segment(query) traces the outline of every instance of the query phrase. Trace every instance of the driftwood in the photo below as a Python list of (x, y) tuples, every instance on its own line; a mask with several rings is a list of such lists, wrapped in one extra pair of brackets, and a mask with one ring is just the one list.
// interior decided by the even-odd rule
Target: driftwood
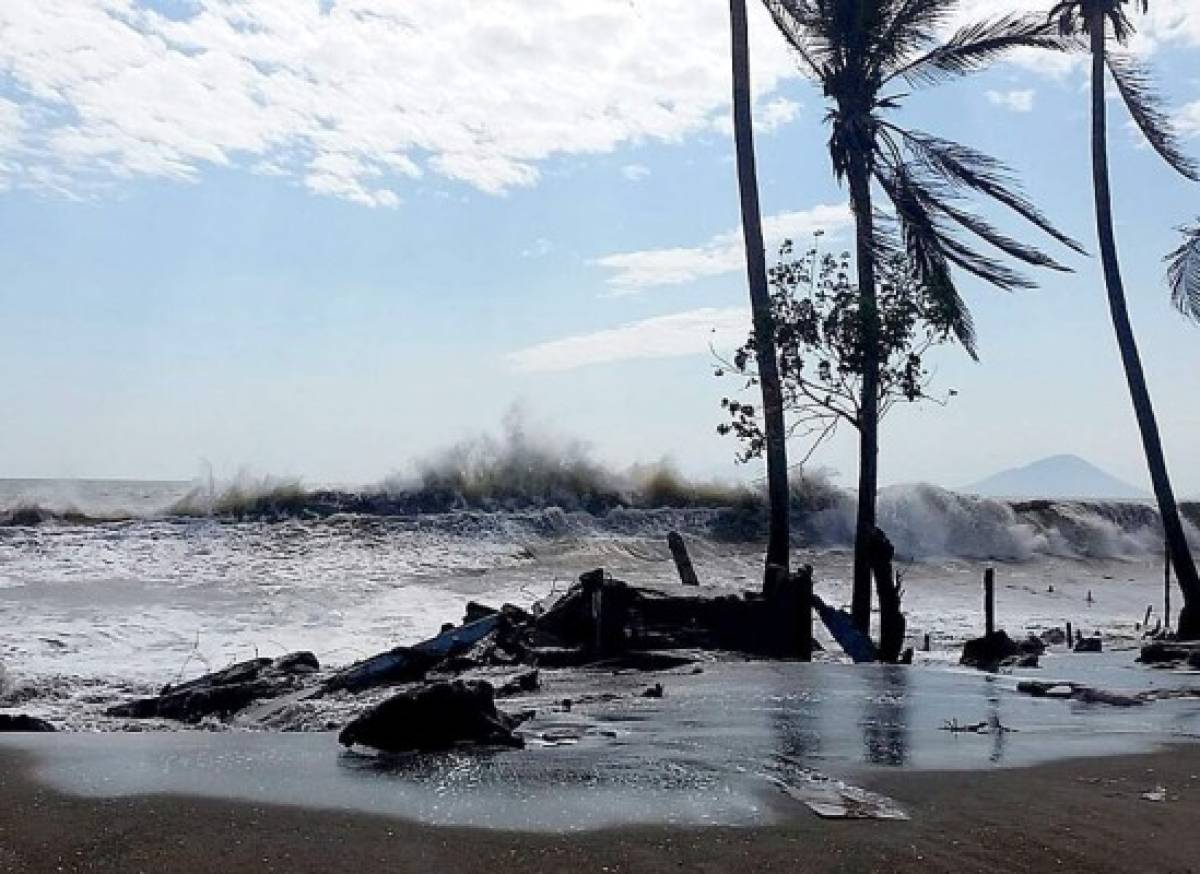
[(815, 592), (810, 598), (822, 621), (841, 648), (856, 663), (878, 662), (878, 649), (868, 636), (859, 631), (850, 614), (827, 605)]
[(679, 533), (673, 531), (668, 534), (667, 542), (675, 563), (682, 585), (687, 586), (699, 586), (699, 581), (695, 569), (688, 553), (685, 541)]
[(52, 724), (42, 719), (22, 714), (15, 715), (5, 714), (0, 714), (0, 733), (52, 733), (57, 730)]
[(432, 684), (403, 692), (369, 709), (345, 726), (339, 735), (339, 742), (346, 746), (362, 745), (389, 752), (440, 750), (463, 744), (522, 747), (525, 742), (513, 732), (521, 720), (496, 709), (494, 702), (494, 690), (487, 681), (459, 681)]
[(878, 659), (883, 662), (894, 663), (900, 661), (906, 632), (906, 621), (901, 608), (902, 595), (899, 578), (893, 572), (894, 547), (881, 529), (875, 528), (869, 546), (870, 561), (880, 607), (880, 641), (878, 649)]
[(164, 686), (158, 696), (137, 700), (110, 707), (107, 715), (134, 719), (157, 718), (171, 719), (195, 724), (207, 717), (227, 718), (260, 700), (279, 697), (300, 688), (301, 678), (320, 668), (313, 653), (292, 653), (277, 660), (262, 658), (245, 661), (182, 684)]

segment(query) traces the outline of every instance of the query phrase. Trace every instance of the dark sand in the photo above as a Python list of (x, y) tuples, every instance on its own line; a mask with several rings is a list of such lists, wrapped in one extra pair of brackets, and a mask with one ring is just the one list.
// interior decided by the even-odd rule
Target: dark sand
[[(911, 822), (825, 821), (796, 804), (785, 825), (753, 829), (625, 829), (559, 836), (429, 827), (375, 816), (179, 797), (88, 799), (60, 795), (29, 779), (29, 758), (0, 751), (0, 871), (337, 872), (612, 871), (811, 871), (964, 872), (975, 871), (1200, 871), (1200, 744), (1147, 755), (1074, 760), (1029, 769), (980, 772), (876, 772), (862, 782), (900, 801), (912, 816)], [(1152, 802), (1140, 796), (1162, 785), (1168, 800)]]

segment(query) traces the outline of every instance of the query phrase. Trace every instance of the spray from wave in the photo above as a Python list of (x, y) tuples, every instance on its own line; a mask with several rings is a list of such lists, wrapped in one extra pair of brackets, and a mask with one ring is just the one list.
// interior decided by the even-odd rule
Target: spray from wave
[[(306, 488), (299, 480), (240, 475), (230, 482), (218, 483), (209, 475), (154, 512), (108, 510), (98, 513), (23, 503), (0, 507), (0, 527), (98, 524), (149, 518), (184, 522), (197, 518), (264, 523), (365, 517), (379, 519), (420, 519), (456, 534), (471, 532), (551, 538), (608, 534), (657, 537), (674, 527), (720, 542), (752, 542), (766, 537), (767, 511), (764, 489), (754, 485), (695, 481), (681, 474), (668, 460), (616, 471), (595, 460), (581, 441), (562, 440), (529, 426), (520, 414), (509, 414), (500, 433), (465, 440), (372, 487), (356, 490)], [(1087, 558), (1142, 557), (1161, 553), (1162, 535), (1156, 510), (1147, 503), (1083, 501), (1003, 501), (959, 494), (926, 484), (889, 487), (881, 491), (877, 516), (903, 558), (951, 557), (1019, 561), (1042, 555)], [(793, 478), (791, 510), (797, 546), (843, 549), (853, 542), (855, 497), (818, 472)], [(1192, 542), (1200, 545), (1200, 503), (1183, 505)]]

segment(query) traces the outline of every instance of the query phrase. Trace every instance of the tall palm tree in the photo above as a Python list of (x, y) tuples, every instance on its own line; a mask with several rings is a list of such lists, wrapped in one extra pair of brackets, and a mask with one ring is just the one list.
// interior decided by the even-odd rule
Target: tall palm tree
[[(963, 204), (973, 194), (999, 202), (1073, 250), (1081, 247), (1061, 232), (1016, 188), (1006, 167), (986, 154), (921, 131), (903, 128), (888, 119), (911, 91), (979, 70), (1015, 47), (1066, 49), (1072, 44), (1044, 20), (1009, 16), (961, 28), (943, 43), (937, 36), (960, 0), (764, 0), (776, 23), (798, 56), (802, 69), (822, 87), (830, 105), (826, 118), (831, 128), (829, 148), (836, 179), (847, 182), (856, 223), (856, 262), (863, 323), (863, 368), (860, 434), (860, 462), (852, 608), (855, 623), (865, 632), (869, 624), (871, 604), (870, 546), (876, 521), (879, 389), (879, 315), (876, 300), (875, 262), (895, 245), (892, 224), (930, 299), (932, 311), (974, 357), (975, 343), (972, 319), (957, 290), (953, 267), (1006, 290), (1032, 286), (1023, 275), (975, 246), (981, 240), (1003, 255), (1032, 266), (1067, 269), (1043, 252), (1008, 236)], [(889, 216), (877, 213), (873, 185), (877, 185), (892, 208)]]
[[(1108, 26), (1118, 45), (1125, 45), (1134, 29), (1124, 7), (1131, 0), (1066, 0), (1055, 5), (1049, 14), (1064, 35), (1086, 38), (1091, 57), (1091, 139), (1095, 209), (1101, 259), (1113, 323), (1167, 543), (1167, 548), (1185, 601), (1177, 630), (1180, 638), (1200, 638), (1200, 579), (1189, 549), (1170, 479), (1157, 423), (1129, 316), (1117, 250), (1112, 211), (1107, 148), (1106, 68), (1111, 75), (1126, 108), (1148, 142), (1170, 167), (1189, 179), (1200, 181), (1200, 170), (1179, 148), (1167, 115), (1163, 112), (1146, 71), (1129, 57), (1108, 51)], [(1188, 295), (1175, 300), (1185, 311), (1197, 301), (1195, 297)], [(1133, 0), (1145, 12), (1149, 0)]]
[(774, 581), (788, 573), (790, 545), (789, 494), (784, 413), (767, 276), (753, 137), (746, 0), (730, 0), (733, 101), (733, 116), (742, 221), (759, 377), (762, 392), (769, 503), (769, 534), (763, 590), (770, 590)]

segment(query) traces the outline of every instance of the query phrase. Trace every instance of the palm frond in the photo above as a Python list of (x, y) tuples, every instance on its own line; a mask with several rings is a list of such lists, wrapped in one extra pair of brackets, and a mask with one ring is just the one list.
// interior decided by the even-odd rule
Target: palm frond
[(938, 31), (958, 4), (959, 0), (901, 0), (895, 4), (890, 16), (890, 21), (881, 36), (876, 47), (873, 72), (894, 68), (904, 58), (910, 57), (937, 37)]
[(1036, 247), (1019, 241), (1006, 235), (980, 216), (959, 208), (950, 201), (938, 202), (938, 210), (973, 234), (1009, 256), (1031, 266), (1050, 269), (1061, 272), (1072, 272), (1071, 269)]
[(764, 0), (764, 4), (781, 34), (800, 59), (807, 75), (816, 80), (821, 78), (821, 64), (816, 56), (818, 52), (814, 37), (819, 30), (814, 23), (816, 19), (808, 5), (794, 0)]
[(972, 357), (977, 359), (975, 327), (970, 312), (957, 290), (936, 221), (921, 200), (920, 193), (902, 167), (895, 167), (890, 172), (878, 171), (875, 176), (895, 207), (902, 243), (928, 298), (930, 321), (936, 326), (949, 329)]
[(1041, 16), (1025, 16), (1009, 15), (968, 25), (951, 36), (945, 43), (891, 71), (885, 78), (885, 82), (901, 77), (916, 85), (930, 84), (944, 79), (976, 72), (1017, 48), (1033, 48), (1058, 51), (1078, 50), (1079, 42), (1074, 37), (1062, 34), (1054, 23)]
[(1152, 78), (1147, 70), (1130, 57), (1109, 52), (1106, 56), (1107, 64), (1127, 109), (1145, 138), (1166, 163), (1182, 175), (1193, 181), (1200, 181), (1200, 165), (1184, 153), (1180, 146), (1171, 120), (1162, 107), (1162, 102), (1154, 87)]
[(1168, 265), (1167, 278), (1171, 293), (1172, 303), (1184, 316), (1200, 324), (1200, 221), (1196, 225), (1180, 228), (1185, 237), (1184, 243), (1167, 257)]
[(1085, 247), (1060, 230), (1027, 198), (1015, 186), (1011, 172), (1002, 162), (987, 154), (966, 146), (913, 130), (905, 130), (889, 124), (888, 129), (898, 134), (912, 154), (929, 169), (951, 185), (976, 191), (1001, 203), (1064, 245), (1080, 254), (1086, 254)]

